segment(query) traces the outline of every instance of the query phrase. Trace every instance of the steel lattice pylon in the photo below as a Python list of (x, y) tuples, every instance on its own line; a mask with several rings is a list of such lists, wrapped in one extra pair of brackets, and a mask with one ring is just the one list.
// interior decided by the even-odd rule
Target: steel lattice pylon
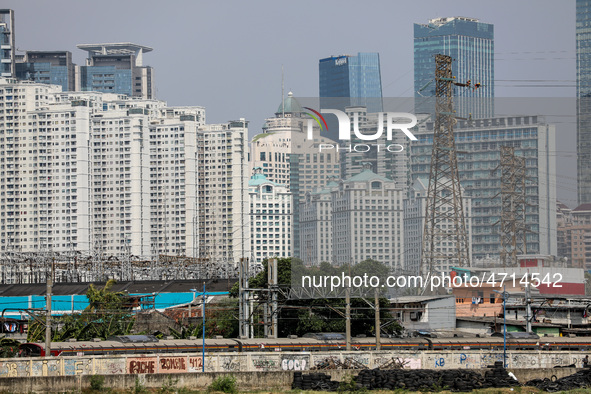
[[(457, 165), (457, 154), (454, 137), (453, 128), (456, 121), (453, 110), (453, 95), (454, 79), (452, 75), (452, 57), (437, 54), (436, 59), (436, 71), (435, 75), (436, 89), (436, 113), (428, 191), (426, 199), (425, 219), (423, 235), (423, 243), (421, 259), (421, 274), (426, 275), (433, 272), (433, 268), (437, 261), (446, 261), (455, 266), (470, 266), (469, 248), (461, 188)], [(449, 244), (454, 247), (448, 249)]]
[(502, 146), (500, 153), (500, 163), (499, 167), (501, 171), (501, 211), (500, 222), (501, 228), (500, 241), (501, 245), (500, 256), (501, 262), (504, 267), (517, 265), (517, 255), (527, 253), (526, 242), (526, 171), (525, 158), (516, 156), (514, 147), (506, 146)]

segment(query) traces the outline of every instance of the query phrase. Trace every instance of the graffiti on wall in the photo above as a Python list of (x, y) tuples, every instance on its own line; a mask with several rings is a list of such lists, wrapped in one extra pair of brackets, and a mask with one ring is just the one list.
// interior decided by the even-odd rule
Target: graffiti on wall
[(305, 355), (297, 356), (291, 355), (289, 356), (283, 356), (281, 362), (281, 369), (285, 371), (304, 371), (309, 369), (310, 363), (310, 355)]
[(201, 372), (203, 369), (203, 358), (201, 357), (193, 357), (189, 356), (187, 365), (188, 367), (187, 372)]
[(7, 361), (5, 362), (0, 362), (0, 377), (19, 377), (23, 376), (26, 377), (31, 376), (30, 370), (30, 366), (28, 362), (16, 361)]
[(63, 366), (64, 364), (64, 375), (85, 375), (92, 374), (92, 359), (64, 359)]
[[(160, 373), (182, 373), (201, 372), (205, 364), (205, 372), (268, 371), (305, 371), (316, 365), (326, 363), (328, 359), (345, 363), (359, 363), (371, 368), (378, 367), (393, 358), (391, 353), (384, 352), (378, 353), (342, 353), (270, 352), (268, 353), (241, 353), (237, 354), (211, 353), (204, 358), (197, 355), (158, 355), (128, 357), (124, 355), (112, 356), (96, 356), (60, 357), (21, 359), (17, 358), (0, 360), (0, 377), (63, 376), (99, 374), (103, 375), (122, 374), (126, 373), (140, 375)], [(473, 369), (483, 368), (503, 359), (503, 352), (489, 352), (471, 351), (451, 352), (397, 353), (396, 358), (404, 364), (404, 368), (454, 369), (458, 368)], [(552, 368), (556, 366), (581, 365), (582, 352), (554, 352), (542, 353), (535, 351), (508, 352), (507, 364), (511, 368)]]
[(143, 358), (127, 358), (127, 373), (132, 374), (153, 374), (157, 372), (157, 361), (158, 361), (157, 357), (147, 357)]
[(218, 359), (218, 365), (221, 369), (221, 371), (228, 372), (235, 372), (240, 371), (240, 356), (236, 356), (232, 355), (234, 356), (219, 356)]
[(187, 357), (159, 357), (159, 368), (158, 373), (168, 373), (187, 372)]
[(65, 374), (62, 371), (62, 359), (42, 359), (40, 360), (34, 360), (32, 363), (31, 372), (31, 376), (61, 376)]
[(260, 371), (268, 371), (279, 370), (278, 366), (280, 363), (280, 356), (273, 354), (266, 354), (262, 355), (252, 355), (251, 358), (252, 367), (251, 370)]
[(421, 359), (419, 358), (403, 358), (401, 359), (404, 364), (404, 368), (407, 369), (420, 369), (421, 367)]
[(113, 358), (115, 359), (107, 358), (96, 358), (94, 361), (94, 374), (104, 375), (119, 374), (126, 374), (126, 363), (124, 358)]

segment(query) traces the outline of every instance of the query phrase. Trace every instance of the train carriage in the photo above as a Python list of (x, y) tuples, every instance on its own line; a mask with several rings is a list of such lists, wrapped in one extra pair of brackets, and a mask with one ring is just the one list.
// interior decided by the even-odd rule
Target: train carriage
[[(202, 353), (203, 339), (168, 339), (160, 340), (151, 336), (122, 336), (110, 338), (108, 340), (56, 342), (51, 343), (51, 355), (59, 356), (134, 354), (195, 353)], [(315, 334), (299, 337), (272, 339), (268, 338), (246, 339), (232, 339), (222, 338), (205, 340), (205, 351), (209, 353), (218, 352), (302, 351), (310, 352), (325, 351), (344, 351), (346, 347), (345, 336)], [(454, 337), (450, 338), (381, 338), (381, 350), (395, 353), (401, 351), (452, 351), (479, 350), (502, 351), (504, 344), (503, 337), (467, 338)], [(591, 350), (591, 337), (570, 337), (517, 338), (509, 336), (506, 343), (507, 350), (566, 351), (580, 351)], [(19, 357), (34, 357), (45, 356), (45, 348), (43, 343), (26, 343), (19, 346)], [(353, 351), (368, 351), (376, 349), (376, 339), (372, 337), (351, 339), (351, 346)]]

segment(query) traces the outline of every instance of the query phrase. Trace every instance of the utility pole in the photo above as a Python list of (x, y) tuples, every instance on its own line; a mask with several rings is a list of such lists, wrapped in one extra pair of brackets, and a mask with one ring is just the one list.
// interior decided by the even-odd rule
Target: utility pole
[(268, 259), (268, 281), (270, 293), (270, 312), (271, 318), (270, 333), (269, 338), (278, 338), (278, 270), (278, 261), (276, 258)]
[[(470, 266), (469, 242), (467, 234), (463, 201), (457, 162), (457, 153), (454, 137), (453, 127), (456, 121), (453, 108), (453, 92), (454, 86), (466, 86), (456, 82), (452, 74), (452, 58), (438, 53), (435, 57), (436, 67), (435, 73), (436, 89), (436, 112), (428, 190), (426, 200), (426, 205), (421, 262), (421, 275), (425, 276), (433, 272), (434, 266), (442, 260), (459, 267)], [(441, 245), (448, 243), (454, 247), (453, 251), (438, 252)]]
[(504, 340), (503, 355), (504, 360), (503, 363), (504, 368), (508, 367), (507, 366), (506, 344), (507, 329), (506, 322), (506, 301), (507, 297), (506, 288), (504, 285), (503, 290), (503, 311), (504, 323), (503, 336)]
[(346, 350), (351, 352), (351, 312), (350, 291), (350, 287), (346, 287), (346, 312), (345, 310), (346, 317), (345, 315), (346, 323)]
[(249, 338), (249, 317), (250, 313), (249, 308), (249, 296), (248, 281), (249, 271), (248, 258), (240, 258), (239, 273), (239, 336), (241, 339), (245, 339)]
[[(504, 358), (503, 364), (504, 368), (507, 368), (506, 342), (507, 338), (506, 337), (507, 333), (506, 318), (506, 301), (509, 295), (506, 291), (506, 286), (503, 286), (503, 290), (502, 292), (495, 290), (493, 290), (494, 292), (499, 294), (502, 295), (503, 299), (503, 360)], [(495, 319), (496, 321), (496, 317), (495, 315)]]
[(373, 290), (375, 290), (375, 321), (376, 349), (377, 351), (381, 350), (381, 335), (380, 330), (381, 332), (380, 321), (380, 314), (379, 295), (379, 291), (377, 287)]
[(47, 285), (46, 294), (46, 319), (45, 342), (45, 356), (50, 358), (51, 354), (51, 322), (52, 300), (52, 289), (53, 285), (54, 265), (53, 254), (52, 252), (51, 266), (48, 273), (46, 280)]
[(205, 284), (205, 280), (203, 283), (202, 305), (202, 372), (205, 372), (205, 309), (206, 297)]
[(268, 339), (269, 335), (270, 328), (269, 321), (269, 306), (267, 301), (263, 305), (263, 337)]
[(532, 318), (531, 307), (530, 284), (529, 279), (530, 281), (530, 276), (528, 271), (525, 293), (526, 297), (526, 331), (528, 334), (532, 332), (531, 322)]
[(249, 338), (254, 340), (255, 334), (254, 314), (255, 309), (254, 306), (254, 300), (250, 297), (249, 304), (250, 312), (251, 310), (249, 322), (250, 334)]
[(189, 304), (188, 309), (188, 315), (187, 324), (190, 324), (191, 320), (192, 312), (192, 305), (194, 302), (196, 298), (196, 295), (197, 289), (190, 289), (190, 291), (194, 293), (192, 299)]
[[(568, 299), (568, 310), (567, 314), (568, 326), (569, 329), (572, 328), (571, 312), (570, 303), (570, 299)], [(587, 310), (587, 306), (585, 309), (585, 313)]]

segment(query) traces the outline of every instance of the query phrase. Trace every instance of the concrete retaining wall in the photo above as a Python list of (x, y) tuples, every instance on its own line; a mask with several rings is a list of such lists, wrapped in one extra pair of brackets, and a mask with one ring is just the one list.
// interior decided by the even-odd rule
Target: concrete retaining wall
[[(111, 375), (105, 376), (104, 387), (122, 390), (133, 388), (137, 379), (141, 385), (147, 388), (160, 388), (172, 381), (179, 388), (184, 387), (197, 389), (208, 387), (216, 377), (227, 375), (231, 375), (237, 379), (237, 385), (241, 390), (268, 389), (289, 389), (294, 378), (292, 372), (238, 372), (236, 373), (183, 373), (171, 374)], [(4, 392), (17, 393), (79, 391), (90, 386), (91, 376), (79, 376), (40, 377), (24, 378), (12, 378), (0, 379), (0, 390)]]
[[(279, 372), (272, 372), (194, 373), (122, 375), (105, 375), (104, 387), (123, 390), (133, 388), (137, 379), (141, 385), (147, 388), (160, 388), (172, 381), (177, 388), (184, 387), (194, 389), (203, 389), (209, 386), (214, 379), (221, 376), (232, 376), (236, 378), (238, 387), (241, 391), (246, 390), (266, 390), (273, 391), (290, 389), (293, 379), (293, 372), (283, 371)], [(78, 391), (90, 387), (91, 376), (85, 375), (78, 376), (31, 377), (27, 378), (21, 377), (0, 379), (0, 391), (14, 393), (49, 392), (55, 392)], [(558, 378), (573, 374), (578, 370), (573, 368), (561, 368), (559, 369), (513, 369), (512, 371), (522, 383), (537, 378), (549, 377), (555, 374)], [(357, 375), (359, 371), (353, 370), (331, 370), (325, 371), (336, 381), (343, 381), (346, 375)]]
[[(432, 351), (416, 352), (300, 352), (223, 353), (213, 353), (205, 356), (205, 372), (257, 372), (280, 371), (305, 371), (324, 362), (328, 357), (346, 363), (358, 363), (370, 368), (380, 367), (394, 358), (402, 360), (407, 368), (440, 369), (455, 369), (460, 368), (479, 369), (503, 360), (503, 352), (467, 350), (462, 352), (436, 352)], [(141, 356), (129, 355), (29, 358), (0, 359), (0, 378), (89, 375), (96, 375), (195, 373), (202, 371), (203, 360), (200, 354), (163, 354)], [(514, 351), (508, 353), (508, 367), (514, 369), (527, 369), (550, 368), (575, 364), (580, 367), (584, 352), (572, 352)]]

